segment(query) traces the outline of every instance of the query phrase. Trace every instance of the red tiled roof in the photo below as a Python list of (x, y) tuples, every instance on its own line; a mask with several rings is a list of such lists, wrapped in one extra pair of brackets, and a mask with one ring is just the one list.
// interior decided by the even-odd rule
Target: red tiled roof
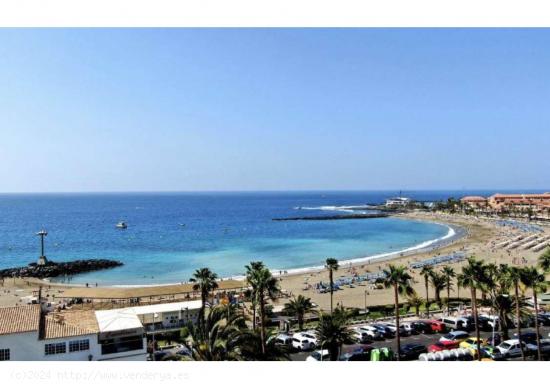
[(99, 327), (96, 318), (95, 312), (92, 310), (80, 310), (78, 311), (68, 311), (56, 313), (49, 313), (46, 317), (45, 335), (43, 339), (51, 339), (65, 337), (82, 336), (80, 335), (94, 334), (99, 332)]
[(36, 331), (39, 329), (40, 310), (40, 305), (30, 305), (26, 306), (6, 307), (0, 309), (0, 335)]

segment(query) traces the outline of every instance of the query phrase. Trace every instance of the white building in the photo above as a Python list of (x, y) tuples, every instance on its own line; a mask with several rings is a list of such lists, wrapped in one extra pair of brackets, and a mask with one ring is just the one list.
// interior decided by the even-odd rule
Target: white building
[(190, 302), (172, 303), (131, 307), (119, 309), (94, 311), (90, 310), (69, 310), (61, 312), (40, 313), (40, 305), (34, 305), (0, 308), (0, 361), (11, 360), (24, 361), (83, 361), (100, 360), (145, 361), (147, 357), (147, 334), (178, 330), (189, 322), (197, 322), (201, 301), (188, 301)]
[(404, 207), (408, 206), (411, 202), (411, 198), (401, 197), (393, 197), (395, 198), (390, 198), (386, 200), (385, 205), (387, 207)]

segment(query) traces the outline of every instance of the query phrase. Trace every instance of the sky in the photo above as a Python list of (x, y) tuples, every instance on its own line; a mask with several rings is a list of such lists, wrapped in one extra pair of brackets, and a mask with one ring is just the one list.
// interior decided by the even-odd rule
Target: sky
[(305, 190), (537, 189), (550, 191), (550, 29), (87, 29), (0, 29), (0, 192), (27, 192)]

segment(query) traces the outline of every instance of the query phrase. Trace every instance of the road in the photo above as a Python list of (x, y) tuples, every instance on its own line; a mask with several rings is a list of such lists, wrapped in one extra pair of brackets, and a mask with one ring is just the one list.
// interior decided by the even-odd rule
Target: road
[[(402, 345), (410, 343), (425, 345), (426, 347), (438, 341), (443, 334), (439, 333), (440, 334), (421, 334), (405, 337), (401, 337), (401, 343)], [(395, 351), (397, 347), (395, 338), (376, 341), (369, 345), (377, 348), (386, 347), (390, 347)], [(309, 356), (310, 352), (299, 352), (297, 353), (291, 353), (291, 361), (304, 361)], [(543, 338), (548, 339), (550, 332), (550, 326), (543, 327), (540, 327), (541, 340)], [(493, 332), (487, 332), (481, 331), (481, 338), (487, 338), (491, 336)], [(522, 328), (523, 333), (531, 331), (534, 332), (534, 328)], [(515, 331), (513, 328), (509, 333), (512, 338)], [(471, 336), (475, 336), (475, 332), (471, 332)]]

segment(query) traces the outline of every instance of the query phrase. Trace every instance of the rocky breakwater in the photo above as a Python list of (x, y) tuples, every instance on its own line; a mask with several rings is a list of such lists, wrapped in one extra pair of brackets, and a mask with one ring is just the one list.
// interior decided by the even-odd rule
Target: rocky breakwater
[(0, 277), (24, 277), (47, 278), (62, 276), (74, 275), (82, 273), (112, 268), (121, 266), (124, 264), (120, 261), (105, 259), (84, 259), (82, 260), (78, 260), (63, 262), (56, 262), (50, 261), (44, 265), (38, 265), (35, 263), (31, 263), (25, 267), (11, 268), (0, 270)]

